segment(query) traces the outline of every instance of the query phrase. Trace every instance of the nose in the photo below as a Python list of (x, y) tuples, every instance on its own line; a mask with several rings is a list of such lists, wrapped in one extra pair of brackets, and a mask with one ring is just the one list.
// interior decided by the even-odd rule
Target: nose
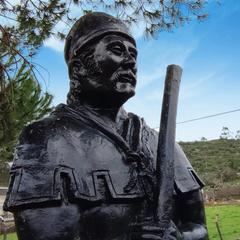
[(136, 68), (136, 59), (128, 52), (126, 52), (123, 60), (122, 65), (124, 69), (131, 69), (134, 74), (136, 74), (137, 69)]

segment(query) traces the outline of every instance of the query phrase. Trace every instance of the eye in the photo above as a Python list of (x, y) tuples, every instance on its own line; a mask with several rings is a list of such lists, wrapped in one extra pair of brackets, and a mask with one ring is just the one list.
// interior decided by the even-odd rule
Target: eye
[(114, 45), (110, 47), (110, 51), (119, 56), (121, 56), (123, 52), (124, 51), (122, 46), (120, 45)]
[(135, 60), (137, 57), (137, 53), (132, 51), (131, 50), (130, 54)]

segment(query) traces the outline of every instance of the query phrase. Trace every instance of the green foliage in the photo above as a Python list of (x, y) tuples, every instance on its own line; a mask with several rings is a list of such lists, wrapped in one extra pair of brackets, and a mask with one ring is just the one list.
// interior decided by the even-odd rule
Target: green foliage
[[(4, 0), (0, 2), (1, 12), (1, 16), (9, 20), (7, 24), (1, 25), (2, 37), (4, 39), (8, 38), (11, 41), (13, 41), (19, 45), (19, 43), (26, 47), (39, 47), (43, 41), (51, 34), (52, 29), (57, 22), (66, 14), (67, 9), (66, 4), (59, 0), (44, 1), (38, 0), (24, 0), (17, 4), (11, 4), (10, 1)], [(11, 27), (9, 27), (9, 23), (11, 23)]]
[(63, 1), (59, 0), (23, 0), (13, 5), (10, 0), (2, 0), (0, 3), (0, 9), (1, 17), (5, 20), (0, 25), (0, 40), (2, 43), (2, 52), (11, 56), (22, 56), (26, 59), (36, 52), (36, 50), (51, 34), (57, 37), (64, 38), (66, 32), (54, 30), (55, 25), (60, 22), (64, 24), (67, 30), (76, 19), (76, 12), (78, 12), (78, 16), (94, 11), (105, 11), (119, 17), (129, 24), (141, 22), (145, 24), (145, 31), (147, 35), (152, 35), (157, 32), (162, 30), (167, 31), (171, 30), (175, 27), (181, 26), (193, 19), (203, 20), (208, 16), (204, 10), (207, 0), (181, 0), (183, 1), (175, 0), (170, 1), (166, 0), (156, 1), (149, 0), (145, 1), (139, 0), (132, 1), (128, 0), (117, 0), (113, 1), (97, 0), (86, 0), (82, 1), (78, 0), (67, 0)]
[(14, 145), (15, 145), (19, 134), (23, 127), (29, 122), (35, 119), (39, 119), (49, 112), (50, 112), (51, 108), (49, 107), (52, 100), (52, 96), (47, 92), (43, 94), (40, 86), (36, 80), (33, 74), (31, 69), (27, 63), (22, 63), (20, 67), (14, 75), (9, 76), (10, 80), (6, 82), (0, 89), (0, 162), (3, 162), (11, 160), (11, 157)]
[(229, 184), (233, 182), (240, 184), (240, 178), (238, 174), (240, 173), (240, 151), (239, 153), (240, 145), (240, 139), (220, 139), (218, 140), (205, 141), (187, 142), (179, 142), (184, 151), (191, 162), (194, 168), (205, 182), (207, 186), (212, 188), (219, 187), (223, 186), (225, 184)]
[(240, 130), (237, 130), (235, 137), (235, 139), (240, 139)]
[(147, 0), (146, 1), (138, 0), (133, 1), (127, 0), (117, 0), (113, 1), (97, 0), (64, 0), (23, 0), (13, 3), (9, 0), (0, 0), (0, 15), (3, 20), (0, 24), (0, 85), (1, 93), (0, 97), (1, 111), (3, 115), (0, 120), (0, 141), (1, 139), (0, 159), (8, 160), (10, 155), (5, 153), (10, 153), (19, 133), (19, 129), (27, 122), (40, 117), (45, 114), (44, 109), (47, 111), (52, 97), (47, 93), (41, 97), (41, 91), (34, 73), (36, 71), (35, 66), (32, 62), (32, 58), (42, 44), (49, 36), (53, 35), (62, 39), (65, 37), (65, 32), (60, 32), (54, 29), (57, 23), (63, 22), (67, 31), (75, 20), (76, 11), (79, 16), (93, 11), (105, 11), (121, 18), (129, 24), (141, 22), (145, 23), (145, 30), (147, 35), (152, 35), (158, 31), (166, 30), (168, 31), (184, 24), (195, 18), (199, 20), (205, 19), (207, 15), (203, 10), (207, 0), (193, 0), (189, 1), (185, 0), (174, 0), (170, 1), (166, 0), (157, 1)]
[(59, 0), (46, 1), (36, 0), (24, 0), (14, 4), (8, 0), (0, 1), (0, 14), (1, 18), (0, 29), (0, 63), (1, 89), (10, 87), (8, 84), (15, 73), (16, 69), (20, 69), (23, 62), (29, 64), (28, 68), (32, 71), (32, 75), (36, 71), (35, 66), (32, 62), (32, 58), (36, 53), (38, 49), (46, 38), (53, 34), (52, 29), (66, 13), (66, 5)]
[[(7, 234), (7, 240), (18, 240), (17, 235), (14, 233), (10, 233), (12, 234)], [(4, 240), (4, 236), (2, 235), (0, 235), (0, 240)]]
[(210, 238), (208, 239), (213, 240), (220, 240), (219, 235), (217, 231), (216, 224), (216, 216), (218, 216), (218, 221), (222, 235), (223, 239), (230, 240), (235, 240), (240, 239), (240, 205), (217, 205), (215, 206), (210, 206), (206, 207), (206, 212), (207, 224)]
[(220, 139), (229, 139), (233, 138), (232, 134), (229, 129), (228, 127), (223, 127), (221, 132)]
[(203, 10), (207, 0), (193, 0), (189, 1), (183, 0), (181, 1), (177, 0), (167, 1), (169, 0), (155, 1), (149, 0), (145, 1), (139, 0), (132, 1), (128, 0), (117, 0), (113, 1), (93, 0), (76, 1), (68, 0), (63, 1), (57, 0), (46, 1), (40, 0), (24, 0), (19, 3), (14, 5), (9, 2), (11, 1), (4, 0), (0, 1), (1, 13), (3, 17), (13, 19), (19, 24), (10, 31), (25, 40), (29, 44), (33, 44), (35, 47), (40, 45), (41, 42), (52, 33), (52, 29), (58, 21), (64, 21), (64, 23), (68, 24), (75, 20), (73, 12), (74, 12), (73, 8), (78, 8), (79, 14), (85, 14), (92, 11), (100, 11), (104, 10), (118, 16), (130, 24), (142, 21), (146, 24), (145, 32), (151, 35), (160, 30), (169, 30), (182, 25), (188, 22), (194, 18), (200, 20), (206, 19), (207, 15)]

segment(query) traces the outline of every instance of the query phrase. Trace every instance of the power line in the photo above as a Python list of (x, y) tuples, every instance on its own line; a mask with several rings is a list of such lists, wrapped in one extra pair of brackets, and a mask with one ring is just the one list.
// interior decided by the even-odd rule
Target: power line
[[(235, 112), (240, 111), (240, 107), (239, 109), (237, 109), (229, 111), (219, 113), (210, 115), (207, 115), (205, 116), (192, 119), (179, 122), (177, 122), (177, 124), (181, 124), (191, 122), (200, 120), (214, 117), (227, 114)], [(153, 129), (158, 129), (158, 127), (157, 127)]]
[(219, 113), (211, 115), (209, 115), (197, 118), (184, 121), (176, 123), (178, 124), (187, 123), (187, 122), (191, 122), (204, 119), (210, 118), (218, 116), (227, 114), (235, 112), (240, 111), (240, 107), (239, 109), (237, 109), (229, 111)]

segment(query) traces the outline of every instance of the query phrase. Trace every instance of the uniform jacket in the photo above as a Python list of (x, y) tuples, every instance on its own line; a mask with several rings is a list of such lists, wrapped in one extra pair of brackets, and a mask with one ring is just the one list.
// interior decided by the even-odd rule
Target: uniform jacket
[[(133, 114), (121, 110), (117, 128), (113, 127), (96, 114), (82, 106), (74, 107), (60, 104), (50, 116), (29, 125), (22, 132), (15, 154), (14, 161), (11, 171), (11, 180), (4, 207), (5, 211), (15, 211), (20, 207), (26, 207), (47, 202), (61, 202), (61, 178), (68, 179), (68, 189), (70, 201), (79, 202), (84, 201), (97, 202), (102, 200), (99, 191), (98, 178), (104, 178), (112, 198), (121, 201), (134, 201), (146, 197), (151, 199), (155, 178), (154, 168), (156, 159), (157, 145), (157, 133), (146, 125), (144, 120)], [(204, 185), (198, 177), (178, 144), (177, 143), (175, 148), (174, 171), (175, 175), (174, 184), (174, 194), (180, 194), (200, 189)]]

